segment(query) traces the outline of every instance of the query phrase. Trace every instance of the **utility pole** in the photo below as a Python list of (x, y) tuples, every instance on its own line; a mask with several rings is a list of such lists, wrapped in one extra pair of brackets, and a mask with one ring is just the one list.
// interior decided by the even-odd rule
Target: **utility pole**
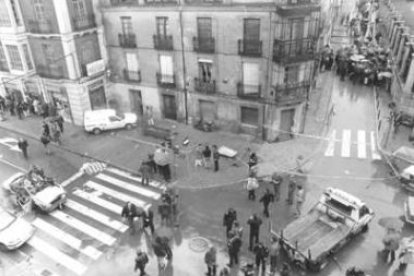
[(185, 115), (185, 122), (188, 126), (188, 99), (187, 80), (187, 74), (186, 65), (184, 43), (184, 34), (182, 12), (182, 7), (180, 3), (179, 15), (180, 21), (180, 31), (181, 51), (182, 56), (183, 72), (184, 87)]

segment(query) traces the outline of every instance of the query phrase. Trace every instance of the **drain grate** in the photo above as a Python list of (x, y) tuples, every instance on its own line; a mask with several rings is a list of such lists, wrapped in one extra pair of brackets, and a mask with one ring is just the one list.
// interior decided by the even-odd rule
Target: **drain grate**
[(195, 252), (202, 252), (207, 251), (208, 247), (209, 249), (210, 243), (208, 239), (201, 237), (195, 237), (190, 240), (189, 245), (190, 249), (194, 251)]

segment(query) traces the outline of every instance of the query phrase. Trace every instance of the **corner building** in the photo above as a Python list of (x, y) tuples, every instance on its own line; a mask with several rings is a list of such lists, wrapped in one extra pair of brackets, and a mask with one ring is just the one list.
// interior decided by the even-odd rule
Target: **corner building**
[(290, 138), (289, 132), (302, 130), (305, 113), (305, 105), (313, 82), (318, 50), (320, 7), (318, 2), (307, 0), (262, 1), (212, 0), (188, 0), (181, 2), (173, 0), (101, 0), (100, 8), (105, 32), (105, 39), (111, 83), (108, 87), (108, 104), (123, 110), (131, 110), (143, 117), (149, 110), (156, 117), (193, 123), (201, 119), (215, 122), (220, 128), (239, 133), (248, 133), (269, 141), (279, 141)]

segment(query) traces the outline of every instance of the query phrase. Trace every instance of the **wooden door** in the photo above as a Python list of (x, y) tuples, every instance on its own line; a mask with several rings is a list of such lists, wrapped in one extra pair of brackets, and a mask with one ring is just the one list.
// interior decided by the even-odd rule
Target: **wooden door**
[(163, 95), (164, 116), (167, 119), (177, 120), (177, 112), (175, 96), (171, 95)]

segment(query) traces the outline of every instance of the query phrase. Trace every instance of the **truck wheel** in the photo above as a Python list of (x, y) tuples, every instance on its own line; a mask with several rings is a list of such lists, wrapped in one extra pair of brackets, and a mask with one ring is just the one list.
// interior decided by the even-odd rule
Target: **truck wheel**
[(366, 233), (369, 229), (369, 228), (368, 224), (367, 224), (363, 226), (361, 230), (361, 233)]
[(130, 124), (126, 124), (125, 127), (125, 129), (130, 130), (132, 129), (132, 125)]
[(94, 128), (93, 130), (93, 134), (98, 135), (102, 132), (101, 131), (99, 128)]

